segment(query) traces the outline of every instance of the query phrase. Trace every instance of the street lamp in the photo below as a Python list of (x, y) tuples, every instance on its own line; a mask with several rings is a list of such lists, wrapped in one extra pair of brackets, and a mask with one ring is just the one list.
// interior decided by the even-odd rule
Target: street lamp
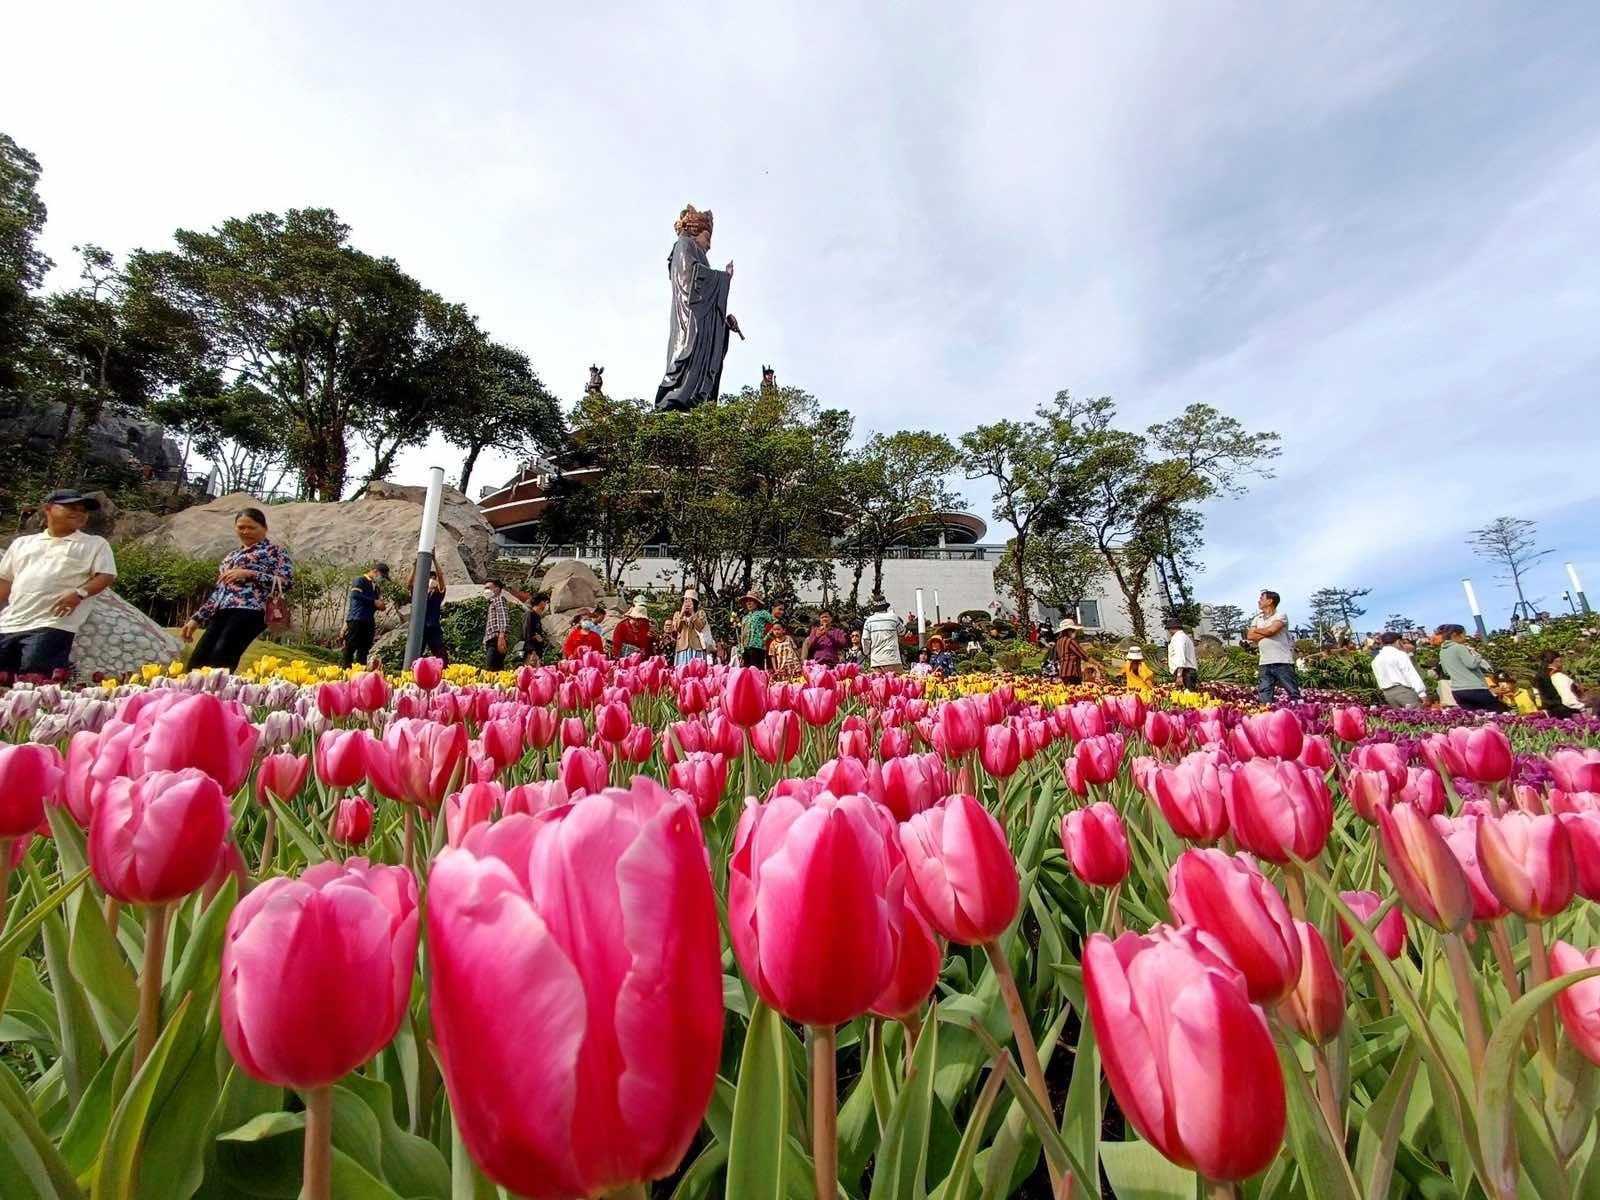
[(1586, 614), (1591, 612), (1591, 607), (1573, 563), (1567, 561), (1565, 568), (1571, 583), (1571, 590), (1576, 596), (1582, 612)]
[(421, 653), (426, 619), (428, 584), (433, 572), (434, 551), (445, 473), (443, 467), (431, 467), (429, 481), (423, 507), (411, 601), (412, 605), (403, 665), (408, 670)]
[(1477, 632), (1480, 638), (1487, 638), (1488, 634), (1486, 626), (1476, 594), (1470, 579), (1464, 579), (1462, 581), (1470, 611), (1474, 619)]

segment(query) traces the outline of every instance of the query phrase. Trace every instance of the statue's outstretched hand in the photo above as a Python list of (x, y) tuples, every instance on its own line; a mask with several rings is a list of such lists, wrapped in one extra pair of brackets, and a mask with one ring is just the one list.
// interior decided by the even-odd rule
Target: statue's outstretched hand
[(734, 264), (731, 259), (726, 265), (725, 270), (726, 274), (731, 278), (734, 273)]
[(744, 341), (744, 335), (736, 318), (732, 313), (726, 315), (726, 325), (729, 330), (737, 335)]

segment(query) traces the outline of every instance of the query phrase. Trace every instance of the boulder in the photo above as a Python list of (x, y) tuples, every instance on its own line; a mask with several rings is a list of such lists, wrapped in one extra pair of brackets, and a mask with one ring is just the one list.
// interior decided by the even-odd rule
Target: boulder
[(546, 570), (540, 585), (540, 590), (550, 594), (550, 614), (568, 614), (594, 607), (602, 598), (603, 590), (601, 582), (591, 567), (579, 560), (562, 560), (553, 564)]
[[(388, 562), (401, 582), (415, 557), (421, 506), (409, 499), (366, 496), (358, 500), (334, 503), (301, 502), (273, 505), (265, 509), (272, 539), (286, 548), (295, 559), (328, 561), (355, 572), (377, 561)], [(138, 539), (149, 544), (169, 546), (198, 557), (219, 559), (237, 544), (231, 528), (237, 510), (247, 506), (261, 507), (261, 503), (247, 493), (234, 493), (161, 519), (158, 526)], [(441, 521), (434, 554), (450, 584), (472, 584), (486, 563), (485, 552), (460, 508)], [(456, 533), (458, 527), (468, 530), (466, 539)]]
[(89, 614), (74, 641), (71, 657), (76, 676), (81, 681), (91, 680), (96, 674), (123, 676), (151, 662), (164, 666), (183, 655), (183, 646), (179, 640), (112, 591), (105, 591), (94, 598)]
[(112, 536), (117, 540), (135, 540), (152, 532), (159, 527), (163, 518), (160, 514), (142, 510), (129, 510), (119, 512), (116, 516)]
[[(84, 495), (99, 502), (99, 507), (89, 513), (85, 532), (110, 539), (120, 522), (118, 505), (103, 491), (87, 491)], [(44, 511), (41, 505), (30, 509), (21, 524), (21, 533), (40, 533), (45, 527)]]
[[(441, 492), (440, 526), (454, 535), (458, 551), (472, 580), (481, 582), (488, 578), (491, 564), (495, 556), (494, 530), (475, 503), (464, 494), (446, 485)], [(369, 484), (365, 498), (403, 501), (420, 507), (425, 501), (426, 487), (381, 480)]]

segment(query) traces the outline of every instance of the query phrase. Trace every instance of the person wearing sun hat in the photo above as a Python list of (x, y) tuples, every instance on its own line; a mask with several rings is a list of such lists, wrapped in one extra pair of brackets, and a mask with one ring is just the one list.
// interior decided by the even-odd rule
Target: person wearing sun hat
[(636, 595), (631, 606), (613, 631), (611, 645), (612, 657), (620, 659), (629, 654), (637, 654), (642, 657), (648, 657), (653, 650), (654, 630), (645, 602), (645, 596)]
[(104, 538), (83, 532), (90, 511), (99, 509), (99, 501), (74, 490), (57, 490), (43, 498), (44, 531), (15, 538), (0, 560), (0, 634), (0, 674), (66, 677), (73, 641), (93, 608), (92, 598), (115, 582), (117, 571), (112, 549)]
[(1084, 670), (1087, 654), (1077, 638), (1080, 627), (1077, 621), (1070, 617), (1062, 617), (1058, 623), (1052, 653), (1055, 659), (1057, 677), (1063, 684), (1081, 684), (1084, 680)]
[(1128, 689), (1147, 696), (1153, 691), (1155, 684), (1154, 672), (1145, 661), (1141, 646), (1135, 645), (1128, 648), (1125, 655), (1124, 682)]
[(700, 607), (698, 589), (692, 585), (684, 589), (681, 607), (667, 618), (664, 625), (665, 635), (673, 640), (673, 662), (675, 667), (680, 667), (694, 659), (705, 659), (709, 653), (708, 621)]
[(744, 665), (765, 668), (767, 664), (766, 637), (769, 627), (778, 620), (763, 604), (760, 595), (752, 589), (740, 599), (744, 616), (734, 619), (739, 632), (738, 644)]

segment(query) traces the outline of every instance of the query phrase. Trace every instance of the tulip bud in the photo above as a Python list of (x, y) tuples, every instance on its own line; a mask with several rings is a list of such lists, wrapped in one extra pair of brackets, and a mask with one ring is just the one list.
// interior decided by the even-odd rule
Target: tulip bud
[[(1372, 931), (1381, 951), (1392, 961), (1404, 955), (1407, 933), (1403, 912), (1399, 905), (1392, 905)], [(1384, 902), (1375, 891), (1344, 891), (1339, 896), (1355, 914), (1368, 924)], [(1339, 920), (1342, 947), (1348, 945), (1354, 936), (1342, 915)]]
[(1542, 921), (1562, 912), (1571, 901), (1576, 885), (1576, 872), (1568, 829), (1554, 816), (1533, 816), (1520, 812), (1511, 812), (1499, 817), (1487, 817), (1477, 821), (1477, 858), (1488, 886), (1507, 908), (1527, 920)]
[(775, 765), (787, 763), (795, 757), (800, 747), (801, 733), (799, 720), (793, 712), (774, 710), (769, 712), (752, 727), (749, 734), (752, 746), (763, 761)]
[(360, 783), (366, 776), (365, 744), (370, 736), (361, 730), (330, 730), (324, 732), (317, 740), (315, 751), (315, 766), (318, 777), (325, 786), (332, 788), (350, 788)]
[(1591, 747), (1582, 749), (1567, 748), (1554, 751), (1547, 757), (1551, 776), (1559, 790), (1567, 792), (1600, 792), (1600, 749)]
[(984, 723), (977, 705), (969, 698), (947, 701), (939, 707), (936, 723), (936, 738), (945, 758), (961, 758), (975, 751), (980, 744)]
[(1345, 790), (1352, 806), (1360, 817), (1369, 823), (1375, 823), (1377, 808), (1387, 807), (1391, 800), (1391, 789), (1388, 775), (1380, 771), (1356, 768), (1350, 771), (1345, 783)]
[(1021, 748), (1016, 731), (1010, 725), (998, 724), (984, 730), (980, 750), (980, 759), (985, 770), (996, 779), (1009, 779), (1021, 765)]
[(1170, 1161), (1215, 1180), (1241, 1180), (1262, 1171), (1278, 1153), (1285, 1129), (1286, 1107), (1282, 1071), (1265, 1017), (1250, 1001), (1242, 977), (1207, 933), (1159, 926), (1148, 935), (1126, 934), (1114, 941), (1100, 933), (1090, 935), (1082, 958), (1088, 1010), (1110, 1088), (1128, 1123)]
[(305, 784), (311, 768), (310, 756), (281, 753), (267, 756), (262, 762), (257, 774), (255, 798), (258, 805), (267, 808), (267, 798), (269, 794), (287, 805), (297, 796)]
[(993, 816), (969, 795), (953, 795), (904, 822), (898, 831), (908, 870), (907, 896), (940, 935), (959, 944), (976, 945), (994, 940), (1009, 927), (1020, 909), (1020, 889), (1015, 866), (1005, 834)]
[(1297, 983), (1283, 1002), (1282, 1011), (1300, 1035), (1312, 1044), (1323, 1044), (1338, 1036), (1343, 1027), (1345, 1016), (1345, 992), (1343, 976), (1333, 960), (1323, 935), (1314, 925), (1296, 919), (1294, 926), (1299, 941), (1303, 965)]
[(1341, 706), (1333, 709), (1331, 715), (1331, 725), (1335, 736), (1348, 744), (1358, 742), (1368, 734), (1364, 709), (1357, 706)]
[(1125, 747), (1124, 738), (1119, 734), (1109, 734), (1083, 739), (1075, 745), (1071, 762), (1076, 766), (1078, 779), (1085, 784), (1107, 784), (1115, 779), (1120, 769)]
[(1563, 813), (1558, 816), (1567, 833), (1571, 844), (1575, 870), (1575, 884), (1578, 894), (1591, 901), (1600, 901), (1600, 813), (1586, 811), (1577, 813)]
[(320, 863), (296, 879), (275, 877), (245, 896), (231, 913), (222, 952), (220, 1003), (223, 1039), (234, 1059), (253, 1077), (278, 1086), (308, 1089), (329, 1085), (376, 1055), (392, 1040), (407, 1012), (412, 986), (417, 940), (417, 886), (411, 871), (398, 866), (373, 866), (357, 857), (345, 863)]
[(750, 729), (765, 716), (770, 706), (767, 674), (758, 668), (736, 667), (729, 671), (724, 681), (721, 696), (721, 711), (738, 726), (744, 729)]
[(1407, 785), (1408, 779), (1407, 756), (1398, 745), (1391, 742), (1374, 742), (1352, 747), (1347, 757), (1350, 768), (1381, 772), (1387, 777), (1391, 794), (1399, 791)]
[(387, 706), (391, 694), (391, 690), (381, 671), (361, 671), (350, 681), (349, 688), (354, 707), (369, 713), (382, 709)]
[(1278, 708), (1244, 718), (1241, 725), (1255, 754), (1260, 757), (1274, 757), (1284, 759), (1296, 759), (1303, 748), (1304, 730), (1298, 717), (1288, 709)]
[(563, 751), (558, 765), (558, 778), (573, 796), (580, 792), (596, 793), (606, 788), (609, 778), (609, 769), (605, 759), (598, 751), (584, 747), (571, 747)]
[(1216, 841), (1227, 830), (1227, 816), (1217, 753), (1197, 750), (1172, 767), (1163, 767), (1149, 774), (1148, 782), (1159, 809), (1177, 836), (1186, 840), (1207, 843)]
[(447, 832), (447, 844), (453, 847), (460, 845), (472, 827), (490, 822), (504, 799), (504, 789), (496, 782), (475, 782), (446, 797), (444, 810)]
[(432, 691), (441, 683), (444, 666), (443, 660), (437, 657), (423, 657), (416, 660), (412, 666), (413, 677), (418, 687), (425, 691)]
[(61, 756), (53, 747), (32, 743), (0, 745), (0, 841), (12, 838), (26, 838), (45, 823), (45, 805), (56, 803), (61, 793), (65, 773)]
[(693, 798), (698, 814), (702, 819), (709, 818), (719, 805), (726, 788), (728, 774), (727, 761), (723, 755), (698, 751), (691, 753), (669, 768), (669, 787), (687, 792)]
[(1442, 752), (1453, 773), (1479, 783), (1497, 783), (1509, 778), (1515, 760), (1509, 738), (1493, 724), (1469, 728), (1457, 726), (1446, 733)]
[(1472, 919), (1473, 903), (1466, 875), (1451, 848), (1430, 820), (1409, 804), (1400, 803), (1378, 811), (1378, 831), (1386, 868), (1397, 893), (1416, 916), (1442, 932), (1461, 932)]
[(130, 904), (162, 904), (188, 895), (203, 886), (214, 871), (227, 843), (231, 817), (226, 797), (214, 779), (195, 767), (176, 772), (156, 771), (135, 780), (123, 777), (112, 780), (101, 794), (91, 821), (88, 841), (89, 861), (97, 882), (107, 894)]
[(353, 794), (340, 797), (329, 830), (330, 836), (335, 843), (346, 846), (360, 845), (370, 835), (373, 818), (373, 806), (364, 796)]
[(881, 767), (881, 801), (899, 821), (904, 821), (934, 805), (951, 791), (951, 783), (948, 771), (939, 755), (931, 754), (910, 754), (885, 760)]
[[(1574, 1045), (1590, 1062), (1600, 1065), (1600, 975), (1566, 988), (1556, 997), (1556, 1007), (1568, 1035)], [(1552, 977), (1556, 977), (1600, 967), (1600, 947), (1583, 952), (1565, 941), (1556, 940), (1549, 954)]]
[(1301, 970), (1301, 949), (1289, 911), (1277, 891), (1248, 855), (1231, 856), (1219, 850), (1187, 850), (1173, 863), (1168, 878), (1170, 908), (1176, 920), (1204, 930), (1226, 948), (1230, 960), (1244, 976), (1251, 1000), (1269, 1004), (1278, 1002), (1293, 988)]
[(1063, 819), (1061, 830), (1062, 843), (1070, 866), (1079, 878), (1090, 885), (1108, 887), (1118, 884), (1127, 876), (1130, 863), (1129, 847), (1122, 820), (1114, 807), (1107, 802), (1099, 802), (1086, 808), (1070, 810)]
[(1322, 773), (1295, 763), (1259, 758), (1219, 773), (1227, 800), (1229, 823), (1241, 847), (1269, 861), (1286, 864), (1292, 856), (1308, 861), (1320, 855), (1332, 828), (1332, 803)]

